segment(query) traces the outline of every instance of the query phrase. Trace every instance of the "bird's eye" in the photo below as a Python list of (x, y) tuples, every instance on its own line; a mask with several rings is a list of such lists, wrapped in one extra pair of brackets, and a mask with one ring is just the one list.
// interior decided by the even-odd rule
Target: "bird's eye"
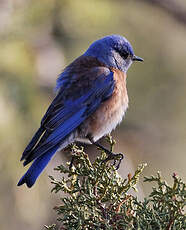
[(123, 59), (127, 59), (129, 55), (129, 54), (126, 50), (118, 49), (120, 48), (115, 48), (115, 49)]
[(124, 52), (120, 53), (120, 54), (122, 58), (127, 59), (129, 55), (129, 53), (125, 52)]

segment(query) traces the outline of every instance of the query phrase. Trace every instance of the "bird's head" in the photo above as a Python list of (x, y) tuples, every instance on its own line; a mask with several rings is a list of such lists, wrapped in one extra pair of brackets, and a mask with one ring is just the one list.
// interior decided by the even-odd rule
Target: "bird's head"
[(113, 67), (118, 69), (126, 73), (133, 61), (143, 61), (143, 59), (135, 55), (132, 47), (128, 40), (126, 38), (119, 35), (111, 35), (102, 38), (96, 41), (90, 45), (90, 46), (84, 54), (86, 56), (90, 56), (95, 57), (109, 67)]

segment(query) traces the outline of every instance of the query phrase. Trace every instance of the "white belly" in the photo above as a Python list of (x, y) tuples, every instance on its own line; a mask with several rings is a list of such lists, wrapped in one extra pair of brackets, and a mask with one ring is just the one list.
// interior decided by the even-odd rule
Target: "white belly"
[(96, 133), (95, 131), (94, 140), (96, 141), (100, 139), (102, 137), (106, 135), (111, 133), (111, 131), (115, 129), (117, 125), (121, 123), (126, 111), (128, 107), (128, 103), (124, 105), (123, 105), (119, 108), (113, 113), (109, 115), (103, 115), (102, 123), (103, 125), (102, 124)]
[[(107, 100), (102, 103), (98, 108), (84, 123), (81, 128), (82, 133), (86, 137), (87, 135), (91, 135), (91, 136), (95, 142), (105, 135), (109, 134), (112, 130), (116, 128), (116, 127), (122, 120), (128, 107), (128, 98), (126, 86), (126, 75), (120, 71), (117, 70), (117, 78), (115, 78), (115, 86), (114, 91), (111, 97)], [(86, 143), (90, 143), (87, 139), (82, 137), (78, 137), (78, 141), (84, 142)], [(116, 70), (113, 71), (116, 72)]]

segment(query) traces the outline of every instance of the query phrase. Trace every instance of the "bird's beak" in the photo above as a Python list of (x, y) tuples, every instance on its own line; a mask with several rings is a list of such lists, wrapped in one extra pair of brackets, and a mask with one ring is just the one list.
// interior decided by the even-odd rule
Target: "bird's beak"
[(143, 62), (144, 61), (141, 57), (134, 55), (132, 58), (133, 61), (138, 61)]

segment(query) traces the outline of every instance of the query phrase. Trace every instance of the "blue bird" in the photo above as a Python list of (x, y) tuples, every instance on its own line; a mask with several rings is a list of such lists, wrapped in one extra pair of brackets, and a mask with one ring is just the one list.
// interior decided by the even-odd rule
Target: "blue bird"
[(38, 177), (56, 152), (64, 148), (75, 141), (87, 143), (94, 143), (102, 137), (111, 132), (122, 120), (128, 106), (128, 98), (126, 84), (126, 73), (133, 61), (143, 61), (143, 59), (135, 55), (131, 44), (123, 37), (119, 35), (111, 35), (102, 38), (92, 43), (85, 53), (76, 59), (69, 65), (64, 70), (58, 77), (56, 87), (56, 96), (49, 107), (41, 121), (41, 125), (22, 154), (21, 160), (24, 160), (24, 166), (33, 161), (31, 166), (18, 183), (19, 186), (25, 183), (28, 187), (32, 187)]

